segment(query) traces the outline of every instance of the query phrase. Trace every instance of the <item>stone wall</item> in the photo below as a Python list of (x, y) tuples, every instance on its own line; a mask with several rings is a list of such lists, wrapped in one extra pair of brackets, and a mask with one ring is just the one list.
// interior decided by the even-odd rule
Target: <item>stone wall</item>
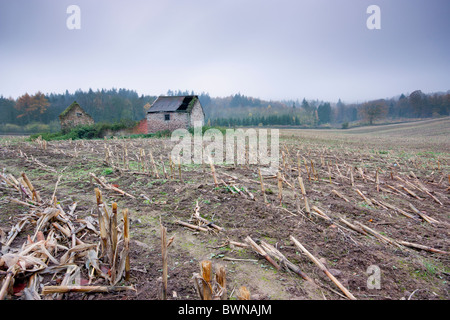
[[(181, 128), (189, 128), (189, 118), (188, 113), (177, 113), (171, 112), (169, 113), (148, 113), (147, 116), (148, 133), (154, 133), (158, 131), (168, 130), (172, 131)], [(171, 116), (169, 121), (165, 120), (165, 115), (167, 114)]]
[(73, 107), (70, 111), (61, 118), (60, 117), (61, 128), (62, 130), (66, 130), (77, 126), (84, 125), (89, 125), (94, 124), (94, 121), (91, 116), (86, 113), (82, 108), (77, 105), (77, 106)]
[(197, 100), (195, 103), (194, 107), (192, 109), (190, 116), (190, 126), (194, 126), (195, 122), (201, 122), (201, 125), (204, 126), (204, 117), (203, 110), (201, 106), (199, 101)]
[[(194, 126), (194, 122), (201, 122), (202, 127), (204, 124), (204, 117), (203, 110), (199, 101), (197, 100), (192, 108), (191, 113), (181, 112), (169, 112), (147, 113), (147, 121), (148, 133), (154, 133), (159, 131), (168, 130), (173, 131), (180, 128), (188, 129), (190, 127)], [(170, 120), (165, 120), (165, 115), (170, 115)]]

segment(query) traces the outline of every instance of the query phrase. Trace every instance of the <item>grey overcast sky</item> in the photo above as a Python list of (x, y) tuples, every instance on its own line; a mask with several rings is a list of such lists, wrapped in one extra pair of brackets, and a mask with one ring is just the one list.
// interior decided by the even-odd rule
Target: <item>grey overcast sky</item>
[[(316, 99), (335, 102), (340, 98), (345, 102), (358, 102), (410, 93), (418, 88), (427, 93), (450, 90), (450, 0), (228, 0), (166, 0), (162, 1), (114, 0), (0, 0), (0, 95), (15, 98), (27, 92), (60, 93), (77, 90), (123, 88), (136, 90), (139, 94), (164, 95), (168, 89), (206, 92), (215, 97), (239, 93), (264, 99)], [(370, 15), (366, 11), (369, 5), (378, 5), (381, 10), (381, 30), (369, 30), (365, 24)], [(80, 7), (80, 29), (70, 30), (65, 21), (72, 15), (65, 12), (70, 4)]]

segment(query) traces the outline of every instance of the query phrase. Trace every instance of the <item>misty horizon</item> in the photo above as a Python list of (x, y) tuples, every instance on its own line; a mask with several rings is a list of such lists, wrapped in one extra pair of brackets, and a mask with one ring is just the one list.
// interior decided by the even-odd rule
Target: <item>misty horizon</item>
[[(398, 100), (403, 95), (407, 97), (413, 92), (404, 92), (388, 97), (380, 97), (368, 100), (366, 99), (359, 101), (346, 101), (340, 98), (335, 101), (330, 101), (317, 98), (307, 99), (305, 97), (292, 99), (270, 99), (272, 98), (265, 99), (258, 97), (251, 96), (241, 92), (232, 93), (226, 96), (213, 96), (208, 93), (210, 92), (197, 92), (194, 90), (181, 90), (179, 89), (175, 90), (169, 89), (167, 92), (159, 94), (145, 93), (141, 93), (132, 88), (89, 88), (86, 90), (79, 88), (72, 91), (66, 89), (62, 92), (43, 92), (39, 90), (35, 92), (24, 92), (17, 97), (5, 96), (0, 92), (0, 97), (16, 100), (25, 94), (33, 95), (39, 92), (46, 96), (55, 95), (60, 95), (68, 93), (70, 95), (74, 95), (78, 92), (88, 92), (91, 90), (94, 92), (110, 91), (115, 90), (117, 91), (122, 90), (135, 92), (140, 96), (152, 97), (169, 96), (177, 95), (181, 96), (192, 95), (200, 95), (204, 94), (213, 99), (224, 99), (231, 98), (237, 95), (268, 102), (279, 102), (283, 103), (292, 102), (300, 102), (304, 99), (307, 101), (328, 102), (334, 107), (339, 101), (345, 104), (359, 104), (371, 101), (382, 100)], [(419, 87), (416, 91), (422, 91), (422, 93), (428, 96), (436, 94), (441, 95), (450, 93), (450, 89), (445, 91), (427, 92), (423, 92)], [(176, 94), (171, 94), (170, 92), (174, 92)]]
[[(263, 100), (317, 100), (333, 102), (356, 103), (378, 99), (386, 99), (420, 90), (425, 93), (448, 92), (450, 81), (450, 47), (448, 39), (450, 3), (443, 1), (364, 1), (244, 1), (214, 1), (198, 0), (187, 3), (182, 1), (74, 1), (24, 1), (16, 2), (0, 1), (0, 71), (0, 96), (17, 98), (27, 92), (31, 94), (39, 91), (45, 94), (117, 88), (133, 89), (140, 95), (164, 95), (169, 90), (185, 90), (208, 93), (212, 97), (227, 97), (238, 93)], [(366, 12), (370, 4), (380, 7), (380, 29), (370, 30), (365, 24), (371, 15)], [(80, 10), (80, 29), (68, 29), (72, 13), (67, 13), (69, 5), (77, 5)]]

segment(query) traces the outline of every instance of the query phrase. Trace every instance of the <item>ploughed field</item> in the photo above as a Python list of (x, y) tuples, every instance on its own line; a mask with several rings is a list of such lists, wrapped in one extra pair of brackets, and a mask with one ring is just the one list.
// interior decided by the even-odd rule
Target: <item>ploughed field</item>
[[(226, 283), (211, 276), (212, 297), (242, 300), (245, 286), (252, 299), (449, 299), (450, 266), (449, 262), (450, 148), (450, 120), (446, 118), (421, 122), (344, 130), (280, 130), (278, 173), (253, 164), (172, 164), (168, 155), (177, 143), (167, 139), (120, 139), (65, 141), (29, 141), (16, 137), (0, 137), (0, 164), (2, 171), (0, 190), (0, 221), (2, 249), (0, 259), (0, 284), (5, 299), (161, 299), (165, 291), (166, 299), (198, 300), (203, 295), (201, 262), (211, 261), (213, 273), (225, 272)], [(107, 210), (107, 229), (116, 230), (115, 251), (111, 251), (111, 231), (104, 235), (105, 222), (99, 222)], [(91, 292), (72, 292), (75, 286), (97, 287)], [(161, 225), (167, 232), (163, 247)], [(164, 289), (165, 270), (168, 289)], [(128, 219), (122, 217), (127, 208)], [(112, 208), (117, 203), (116, 214)]]

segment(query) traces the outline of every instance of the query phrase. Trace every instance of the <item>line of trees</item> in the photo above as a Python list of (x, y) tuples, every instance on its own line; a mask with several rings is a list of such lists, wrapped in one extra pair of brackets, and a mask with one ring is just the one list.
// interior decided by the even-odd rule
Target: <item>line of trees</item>
[(375, 122), (386, 118), (391, 119), (416, 118), (426, 118), (444, 116), (450, 115), (450, 92), (444, 93), (424, 94), (421, 90), (416, 90), (407, 96), (402, 93), (398, 98), (384, 99), (379, 99), (358, 104), (350, 104), (346, 105), (340, 101), (336, 105), (333, 122), (338, 123), (351, 122), (359, 120), (367, 123), (371, 125)]
[(278, 125), (303, 126), (315, 126), (319, 123), (317, 117), (312, 117), (300, 112), (296, 113), (276, 114), (265, 116), (252, 115), (247, 117), (239, 118), (240, 117), (222, 118), (210, 119), (209, 121), (211, 126), (223, 126), (227, 127), (244, 126), (255, 126)]
[(67, 91), (63, 94), (57, 94), (53, 93), (45, 95), (39, 91), (33, 95), (26, 93), (16, 99), (8, 98), (0, 96), (0, 131), (7, 132), (17, 132), (24, 131), (28, 132), (45, 131), (59, 131), (59, 116), (73, 101), (77, 101), (87, 113), (91, 115), (96, 122), (114, 123), (120, 120), (130, 120), (137, 121), (145, 118), (146, 110), (157, 97), (140, 95), (133, 90), (121, 89), (100, 90), (94, 91), (90, 89), (87, 91), (78, 90), (72, 94)]
[(407, 95), (401, 94), (398, 98), (380, 99), (359, 103), (345, 104), (340, 100), (334, 104), (327, 102), (315, 100), (307, 101), (306, 99), (293, 101), (291, 100), (279, 102), (267, 101), (246, 97), (238, 94), (227, 99), (213, 99), (214, 110), (210, 112), (210, 125), (237, 126), (278, 125), (306, 126), (311, 127), (329, 125), (338, 125), (342, 124), (348, 127), (348, 123), (357, 122), (370, 125), (387, 119), (426, 118), (450, 115), (450, 92), (444, 93), (425, 94), (419, 90)]
[[(418, 90), (408, 95), (401, 94), (398, 98), (381, 99), (354, 104), (345, 104), (340, 100), (336, 103), (314, 100), (299, 100), (269, 101), (246, 96), (240, 93), (226, 97), (210, 97), (208, 93), (204, 92), (197, 94), (204, 109), (207, 121), (210, 125), (229, 126), (285, 125), (315, 127), (330, 124), (338, 124), (358, 121), (372, 124), (385, 118), (393, 119), (404, 118), (423, 118), (449, 115), (450, 109), (450, 92), (444, 93), (425, 94)], [(66, 92), (62, 94), (45, 94), (38, 92), (32, 95), (26, 93), (17, 99), (7, 98), (0, 96), (0, 131), (6, 132), (23, 131), (31, 132), (44, 131), (59, 131), (59, 114), (63, 111), (75, 100), (91, 115), (96, 122), (112, 123), (121, 120), (129, 120), (138, 121), (144, 118), (148, 109), (158, 96), (140, 95), (133, 90), (121, 89), (100, 90), (94, 91), (90, 89), (86, 91), (78, 90), (73, 93)], [(193, 91), (169, 90), (166, 95), (195, 95)]]

